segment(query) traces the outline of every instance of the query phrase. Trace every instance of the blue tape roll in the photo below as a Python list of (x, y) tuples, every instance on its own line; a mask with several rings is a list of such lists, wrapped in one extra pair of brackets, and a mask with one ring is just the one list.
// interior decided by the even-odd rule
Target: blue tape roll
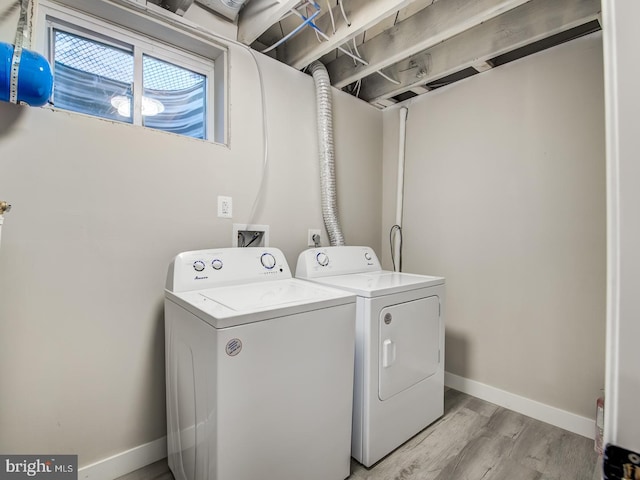
[[(19, 102), (23, 102), (31, 106), (40, 106), (45, 105), (50, 98), (53, 86), (53, 77), (50, 66), (46, 58), (39, 54), (29, 50), (23, 49), (18, 74), (18, 88), (17, 93)], [(12, 44), (0, 42), (0, 100), (8, 102), (10, 97), (10, 88), (11, 66), (14, 48)]]

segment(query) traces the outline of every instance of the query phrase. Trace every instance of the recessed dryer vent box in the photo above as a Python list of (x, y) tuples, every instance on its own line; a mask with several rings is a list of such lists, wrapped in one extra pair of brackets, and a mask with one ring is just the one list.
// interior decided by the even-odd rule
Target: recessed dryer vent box
[(269, 247), (269, 225), (241, 224), (233, 224), (232, 246), (237, 247)]

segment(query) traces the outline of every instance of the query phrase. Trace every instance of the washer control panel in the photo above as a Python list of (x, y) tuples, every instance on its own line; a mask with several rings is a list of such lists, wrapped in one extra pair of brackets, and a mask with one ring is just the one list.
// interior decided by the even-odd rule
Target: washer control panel
[(313, 278), (326, 276), (373, 272), (382, 270), (381, 266), (375, 253), (370, 247), (356, 246), (338, 246), (334, 247), (315, 248), (304, 251), (299, 255), (296, 270), (296, 276), (300, 278)]
[(176, 256), (169, 268), (166, 285), (167, 290), (175, 292), (198, 290), (219, 286), (258, 282), (291, 278), (291, 272), (283, 253), (277, 248), (224, 248), (183, 252)]

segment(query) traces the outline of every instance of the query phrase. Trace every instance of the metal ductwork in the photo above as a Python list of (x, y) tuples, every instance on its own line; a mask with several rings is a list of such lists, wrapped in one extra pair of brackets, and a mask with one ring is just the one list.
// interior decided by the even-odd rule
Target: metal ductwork
[(200, 4), (213, 11), (233, 21), (237, 19), (240, 9), (250, 0), (196, 0), (196, 3)]
[(182, 16), (192, 5), (195, 2), (220, 15), (232, 21), (236, 20), (241, 9), (250, 0), (146, 0), (149, 2), (160, 6), (165, 9)]
[(338, 216), (337, 201), (337, 191), (335, 173), (335, 158), (333, 138), (332, 109), (332, 96), (330, 80), (325, 66), (320, 61), (315, 61), (308, 67), (314, 80), (316, 91), (318, 143), (321, 183), (321, 206), (324, 223), (332, 246), (343, 246), (345, 243)]
[(195, 0), (158, 0), (160, 1), (153, 0), (149, 0), (153, 3), (157, 4), (166, 9), (181, 16), (183, 16), (188, 9), (190, 8), (194, 1)]

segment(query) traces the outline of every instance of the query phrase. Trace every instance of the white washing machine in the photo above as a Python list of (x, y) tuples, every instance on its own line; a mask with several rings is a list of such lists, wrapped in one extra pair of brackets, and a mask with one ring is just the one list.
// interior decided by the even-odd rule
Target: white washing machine
[(310, 249), (300, 254), (295, 276), (358, 294), (356, 313), (356, 347), (352, 444), (352, 456), (368, 468), (444, 414), (444, 312), (445, 278), (383, 271), (372, 248), (343, 246)]
[(350, 475), (350, 455), (356, 295), (293, 278), (282, 252), (274, 248), (234, 248), (185, 252), (178, 255), (169, 268), (165, 296), (166, 380), (169, 466), (176, 480), (341, 480)]

